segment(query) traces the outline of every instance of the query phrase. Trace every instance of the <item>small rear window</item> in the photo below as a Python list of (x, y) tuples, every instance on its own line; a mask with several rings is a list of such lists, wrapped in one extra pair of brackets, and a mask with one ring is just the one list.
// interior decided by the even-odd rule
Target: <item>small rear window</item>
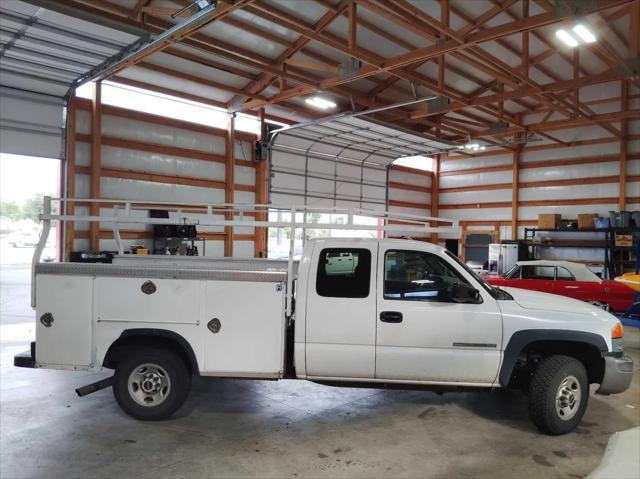
[(357, 298), (369, 297), (371, 269), (371, 252), (367, 249), (343, 248), (328, 248), (321, 251), (319, 259), (316, 284), (316, 291), (319, 296), (328, 297)]

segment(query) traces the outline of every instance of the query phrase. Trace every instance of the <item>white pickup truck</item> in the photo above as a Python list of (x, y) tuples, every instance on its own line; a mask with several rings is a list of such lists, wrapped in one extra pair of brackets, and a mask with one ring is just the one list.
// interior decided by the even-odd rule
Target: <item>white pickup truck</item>
[[(192, 376), (275, 379), (294, 378), (334, 385), (360, 385), (368, 387), (421, 387), (439, 392), (454, 388), (520, 388), (529, 395), (529, 417), (542, 432), (563, 435), (578, 426), (588, 404), (590, 383), (598, 383), (600, 395), (624, 392), (630, 385), (633, 361), (622, 353), (622, 326), (614, 316), (592, 305), (563, 297), (518, 289), (500, 290), (487, 284), (455, 256), (440, 246), (420, 241), (393, 239), (321, 239), (306, 241), (300, 262), (194, 258), (117, 256), (112, 264), (34, 263), (37, 336), (29, 352), (15, 356), (15, 366), (97, 371), (114, 368), (114, 377), (77, 390), (80, 396), (112, 384), (115, 398), (124, 411), (140, 420), (166, 419), (182, 405), (188, 394)], [(348, 258), (353, 264), (348, 268), (335, 268), (334, 258)]]

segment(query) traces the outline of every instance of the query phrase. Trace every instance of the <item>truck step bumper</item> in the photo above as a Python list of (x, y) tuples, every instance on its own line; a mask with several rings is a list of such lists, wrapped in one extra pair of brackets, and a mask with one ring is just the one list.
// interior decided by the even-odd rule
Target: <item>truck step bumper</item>
[(31, 346), (29, 351), (24, 351), (26, 352), (19, 353), (14, 356), (14, 366), (18, 367), (31, 368), (35, 368), (35, 342), (31, 342)]
[(605, 370), (602, 382), (596, 393), (605, 395), (610, 394), (615, 394), (623, 392), (629, 388), (632, 379), (633, 371), (633, 360), (628, 356), (617, 357), (609, 356), (605, 356)]

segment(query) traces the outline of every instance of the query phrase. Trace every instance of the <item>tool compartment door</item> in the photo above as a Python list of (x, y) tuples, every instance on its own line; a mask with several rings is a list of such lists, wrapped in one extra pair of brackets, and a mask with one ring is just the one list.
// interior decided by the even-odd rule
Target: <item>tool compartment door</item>
[(239, 281), (206, 281), (203, 327), (205, 350), (204, 373), (210, 375), (245, 377), (281, 377), (284, 360), (284, 287), (283, 283)]
[[(38, 365), (50, 367), (54, 366), (85, 367), (91, 364), (91, 346), (93, 278), (88, 276), (58, 275), (36, 275), (36, 361)], [(46, 318), (52, 318), (53, 322), (48, 322)], [(42, 319), (44, 315), (50, 315)]]

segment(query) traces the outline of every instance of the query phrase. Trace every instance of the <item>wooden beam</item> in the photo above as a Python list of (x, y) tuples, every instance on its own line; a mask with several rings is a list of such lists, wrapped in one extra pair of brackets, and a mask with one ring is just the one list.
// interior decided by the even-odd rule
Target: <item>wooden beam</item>
[[(66, 134), (66, 143), (65, 147), (66, 155), (64, 163), (64, 168), (66, 180), (66, 188), (64, 196), (67, 198), (75, 197), (76, 154), (77, 104), (76, 98), (72, 96), (69, 101), (67, 113)], [(69, 261), (70, 255), (74, 248), (74, 221), (65, 221), (64, 246), (64, 260)], [(69, 215), (74, 215), (75, 206), (71, 201), (65, 204), (65, 213)]]
[[(199, 178), (187, 177), (179, 175), (172, 175), (139, 171), (121, 168), (103, 167), (101, 170), (101, 177), (105, 177), (143, 181), (175, 185), (180, 185), (206, 188), (223, 189), (227, 188), (224, 181)], [(255, 185), (235, 184), (233, 189), (238, 191), (255, 192)], [(90, 168), (78, 166), (76, 170), (78, 174), (91, 174)]]
[[(225, 152), (226, 156), (225, 169), (225, 203), (234, 203), (234, 168), (235, 146), (235, 114), (231, 114), (228, 118), (225, 140)], [(233, 227), (227, 225), (224, 230), (225, 235), (224, 250), (224, 257), (233, 257)], [(225, 213), (225, 218), (228, 220), (232, 219), (231, 213)]]
[[(95, 84), (93, 97), (91, 103), (91, 140), (90, 195), (91, 199), (100, 199), (101, 195), (100, 187), (101, 171), (101, 150), (102, 146), (101, 142), (102, 130), (102, 106), (101, 102), (102, 92), (102, 82), (96, 82)], [(100, 227), (98, 222), (90, 222), (90, 250), (96, 252), (100, 249), (98, 232)], [(93, 202), (90, 207), (90, 215), (99, 216), (99, 205)]]
[(394, 181), (389, 181), (388, 186), (390, 188), (412, 191), (427, 193), (431, 193), (431, 188), (424, 186), (410, 184)]
[[(261, 159), (260, 161), (256, 161), (256, 149), (252, 148), (252, 159), (256, 162), (255, 179), (255, 200), (256, 204), (269, 204), (269, 199), (268, 183), (269, 181), (269, 164), (268, 160)], [(266, 258), (268, 254), (268, 228), (255, 228), (254, 256), (260, 258)], [(260, 121), (260, 133), (258, 137), (259, 140), (266, 140), (266, 126), (264, 122), (265, 116), (265, 108), (258, 109), (258, 117)], [(266, 221), (269, 213), (265, 211), (258, 214), (257, 221)]]
[(511, 223), (511, 240), (518, 240), (519, 200), (520, 180), (520, 166), (522, 151), (521, 145), (518, 146), (513, 153), (513, 160), (512, 183), (511, 187), (512, 191), (511, 214), (512, 218)]
[[(438, 217), (439, 211), (440, 180), (441, 168), (441, 154), (436, 154), (433, 160), (433, 167), (431, 191), (431, 207), (430, 216), (434, 217)], [(430, 240), (433, 244), (438, 242), (438, 233), (432, 233)]]
[(348, 46), (349, 50), (355, 51), (357, 47), (357, 5), (354, 0), (350, 0), (348, 8)]
[[(621, 123), (621, 129), (622, 135), (620, 140), (619, 179), (619, 211), (625, 211), (626, 201), (627, 165), (628, 155), (628, 133), (629, 129), (628, 120), (623, 120)], [(622, 111), (626, 111), (629, 106), (628, 96), (629, 88), (628, 80), (622, 80), (621, 85), (621, 101), (620, 106)]]

